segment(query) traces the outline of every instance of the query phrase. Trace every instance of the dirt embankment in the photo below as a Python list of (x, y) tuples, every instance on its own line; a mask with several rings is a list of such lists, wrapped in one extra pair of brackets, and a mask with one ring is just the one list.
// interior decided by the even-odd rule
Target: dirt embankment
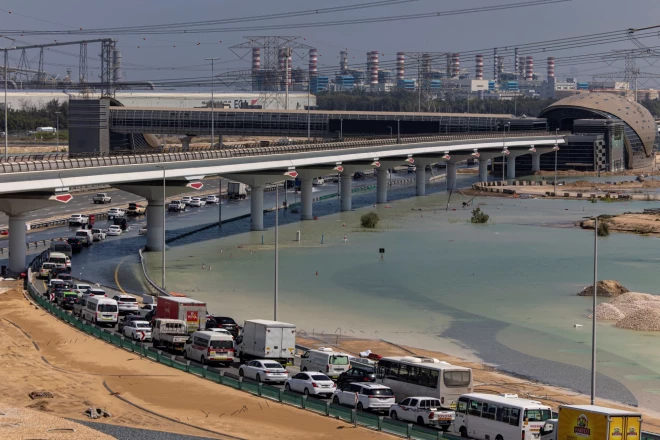
[[(660, 212), (656, 213), (626, 213), (614, 216), (600, 216), (599, 220), (607, 223), (610, 232), (624, 232), (640, 234), (648, 234), (653, 235), (660, 234)], [(594, 224), (593, 220), (580, 221), (580, 227), (593, 230)]]
[[(604, 280), (596, 282), (597, 290), (597, 297), (615, 297), (623, 294), (629, 292), (629, 290), (617, 281), (613, 280)], [(593, 285), (591, 285), (586, 287), (576, 294), (579, 296), (593, 296)]]
[[(389, 437), (384, 434), (353, 427), (344, 423), (228, 388), (150, 361), (90, 337), (31, 305), (17, 288), (0, 295), (0, 357), (0, 399), (9, 407), (24, 408), (39, 402), (38, 409), (58, 417), (87, 420), (83, 413), (89, 406), (107, 409), (114, 417), (100, 420), (105, 423), (208, 437), (222, 437), (167, 420), (159, 415), (221, 433), (247, 439), (285, 439), (298, 438), (321, 439), (384, 439)], [(49, 391), (54, 398), (33, 400), (28, 397), (30, 391)], [(158, 415), (141, 410), (121, 401), (107, 390), (105, 384), (120, 396)]]

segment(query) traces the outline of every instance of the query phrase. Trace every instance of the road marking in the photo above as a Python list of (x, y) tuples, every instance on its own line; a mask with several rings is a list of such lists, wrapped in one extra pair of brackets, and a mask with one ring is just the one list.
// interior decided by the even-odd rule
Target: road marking
[(118, 276), (119, 270), (125, 259), (129, 257), (130, 256), (124, 256), (126, 257), (122, 258), (116, 268), (114, 274), (114, 278), (117, 286), (122, 293), (123, 294), (127, 294), (123, 289), (120, 284), (118, 278)]

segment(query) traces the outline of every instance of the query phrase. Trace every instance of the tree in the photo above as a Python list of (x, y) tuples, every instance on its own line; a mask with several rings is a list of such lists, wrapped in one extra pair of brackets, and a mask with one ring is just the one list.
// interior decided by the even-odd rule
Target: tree
[(366, 228), (375, 229), (380, 219), (377, 213), (373, 212), (371, 212), (361, 216), (361, 223), (362, 227)]
[(609, 236), (610, 232), (609, 229), (609, 225), (604, 221), (599, 221), (598, 225), (597, 236), (603, 237), (604, 236)]
[(481, 211), (482, 210), (478, 207), (472, 210), (472, 212), (471, 223), (482, 224), (483, 224), (487, 223), (489, 219), (489, 215), (488, 215)]

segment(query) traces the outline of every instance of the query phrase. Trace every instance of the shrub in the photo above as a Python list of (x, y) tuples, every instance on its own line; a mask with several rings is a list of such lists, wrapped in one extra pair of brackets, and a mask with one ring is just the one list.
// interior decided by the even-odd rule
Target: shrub
[(478, 207), (472, 210), (471, 224), (472, 223), (484, 224), (487, 223), (489, 219), (489, 215), (488, 215), (481, 211), (482, 210)]
[(373, 212), (368, 213), (361, 216), (361, 223), (362, 227), (367, 228), (376, 228), (377, 225), (380, 219), (377, 213)]
[(598, 223), (598, 226), (597, 235), (602, 237), (605, 236), (609, 236), (610, 232), (609, 231), (609, 226), (606, 222), (602, 221)]

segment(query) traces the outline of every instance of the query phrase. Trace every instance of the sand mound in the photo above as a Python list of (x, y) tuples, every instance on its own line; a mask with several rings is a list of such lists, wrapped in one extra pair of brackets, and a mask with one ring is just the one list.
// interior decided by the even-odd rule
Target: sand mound
[[(618, 321), (625, 317), (625, 314), (615, 306), (609, 303), (601, 303), (596, 308), (596, 319), (606, 321)], [(592, 318), (593, 314), (588, 317)]]
[(620, 320), (616, 324), (617, 327), (626, 329), (646, 331), (660, 331), (660, 308), (646, 308), (634, 312)]
[(609, 304), (629, 304), (633, 303), (654, 302), (660, 302), (660, 297), (653, 295), (644, 293), (636, 292), (627, 292), (611, 300)]
[[(629, 292), (630, 291), (617, 281), (613, 280), (603, 280), (597, 282), (597, 296), (602, 297), (615, 297)], [(581, 296), (593, 296), (593, 285), (586, 287), (581, 291), (576, 295)]]

